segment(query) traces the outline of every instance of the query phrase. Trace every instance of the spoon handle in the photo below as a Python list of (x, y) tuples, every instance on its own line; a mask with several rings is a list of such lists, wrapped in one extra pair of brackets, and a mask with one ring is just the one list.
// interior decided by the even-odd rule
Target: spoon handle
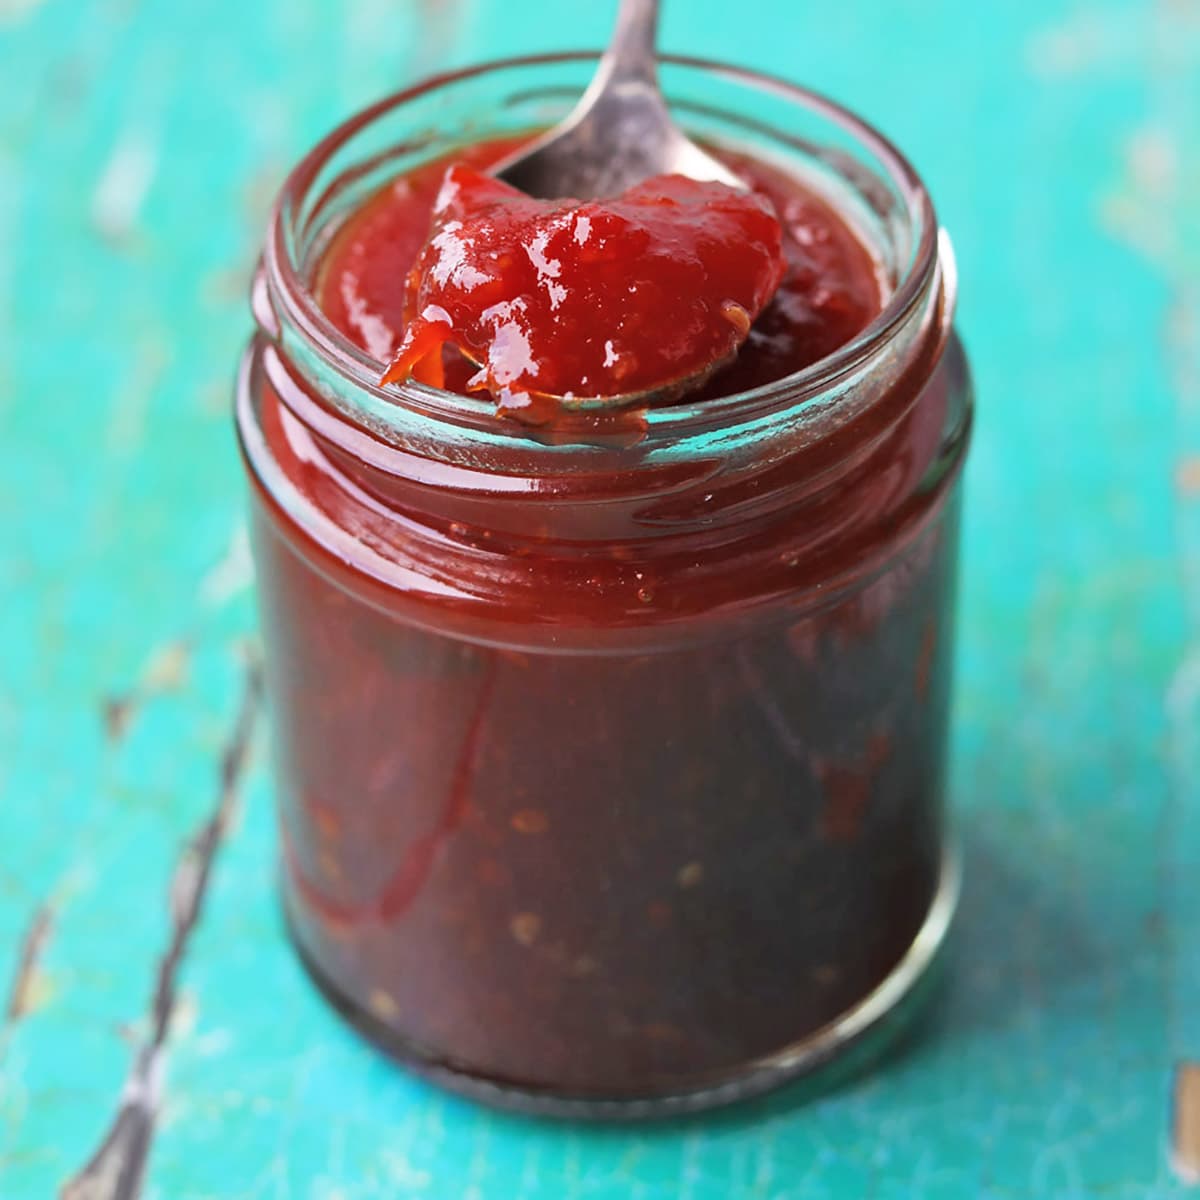
[(608, 47), (603, 56), (603, 71), (606, 83), (635, 82), (657, 87), (656, 42), (660, 0), (620, 0), (614, 32)]

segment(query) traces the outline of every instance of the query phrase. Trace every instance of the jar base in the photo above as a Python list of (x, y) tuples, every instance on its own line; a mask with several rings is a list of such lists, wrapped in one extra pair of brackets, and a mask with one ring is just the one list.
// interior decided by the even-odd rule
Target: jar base
[(878, 1059), (914, 1022), (929, 997), (959, 898), (961, 874), (958, 856), (949, 852), (943, 859), (938, 886), (923, 923), (911, 945), (890, 973), (862, 1000), (814, 1033), (773, 1053), (718, 1074), (683, 1081), (663, 1091), (641, 1091), (627, 1095), (560, 1092), (548, 1087), (483, 1075), (400, 1035), (350, 998), (328, 976), (305, 949), (285, 899), (284, 916), (289, 938), (304, 968), (323, 997), (357, 1033), (406, 1068), (440, 1087), (492, 1107), (532, 1115), (589, 1120), (630, 1120), (681, 1115), (719, 1107), (756, 1097), (794, 1081), (806, 1080), (805, 1099), (817, 1095)]

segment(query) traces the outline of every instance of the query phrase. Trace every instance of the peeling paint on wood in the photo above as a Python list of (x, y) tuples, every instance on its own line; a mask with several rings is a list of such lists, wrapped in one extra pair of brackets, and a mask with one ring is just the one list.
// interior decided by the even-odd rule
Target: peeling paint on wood
[[(273, 875), (276, 846), (265, 764), (255, 763), (189, 945), (143, 1194), (166, 1200), (851, 1200), (1190, 1200), (1165, 1115), (1179, 1063), (1200, 1062), (1200, 153), (1200, 10), (1194, 0), (1071, 0), (971, 6), (886, 0), (816, 7), (761, 0), (744, 20), (723, 0), (666, 0), (663, 41), (670, 49), (747, 63), (831, 93), (881, 125), (927, 178), (960, 260), (962, 324), (981, 398), (967, 490), (952, 792), (966, 840), (964, 908), (948, 987), (931, 1029), (886, 1067), (804, 1107), (789, 1093), (707, 1120), (604, 1132), (495, 1117), (412, 1081), (349, 1036), (305, 982), (280, 931)], [(243, 490), (228, 413), (234, 358), (251, 325), (245, 298), (267, 200), (288, 165), (342, 116), (420, 74), (501, 54), (601, 43), (612, 5), (551, 6), (547, 0), (328, 0), (193, 4), (0, 0), (0, 933), (10, 985), (40, 897), (57, 910), (24, 1016), (6, 1030), (0, 1080), (0, 1198), (50, 1197), (95, 1150), (123, 1078), (155, 1080), (144, 985), (163, 952), (163, 872), (204, 819), (213, 759), (239, 688), (228, 652), (254, 629)], [(147, 648), (188, 643), (185, 686), (155, 689)], [(176, 875), (173, 909), (182, 912), (194, 885), (195, 851)], [(96, 708), (108, 697), (121, 737), (109, 738)], [(701, 890), (720, 886), (720, 863), (704, 862)]]
[(137, 685), (127, 691), (110, 694), (102, 700), (101, 709), (106, 735), (111, 742), (118, 742), (125, 737), (142, 706), (159, 694), (180, 689), (186, 681), (191, 651), (191, 640), (187, 638), (172, 639), (153, 651), (144, 665)]
[(1180, 1179), (1189, 1184), (1200, 1185), (1200, 1061), (1179, 1064), (1175, 1077), (1171, 1146), (1173, 1166)]
[[(42, 902), (37, 905), (20, 945), (5, 1014), (5, 1034), (31, 1010), (41, 956), (52, 933), (54, 910), (50, 902)], [(4, 1045), (0, 1039), (0, 1049)]]
[(248, 665), (242, 708), (220, 757), (218, 796), (213, 812), (187, 844), (172, 876), (168, 898), (172, 932), (167, 950), (160, 963), (150, 1010), (150, 1034), (138, 1050), (120, 1098), (116, 1118), (96, 1152), (81, 1171), (61, 1188), (61, 1200), (136, 1200), (140, 1196), (155, 1125), (161, 1105), (165, 1047), (177, 1001), (178, 977), (191, 934), (199, 917), (212, 867), (238, 799), (260, 701), (261, 683), (258, 666)]

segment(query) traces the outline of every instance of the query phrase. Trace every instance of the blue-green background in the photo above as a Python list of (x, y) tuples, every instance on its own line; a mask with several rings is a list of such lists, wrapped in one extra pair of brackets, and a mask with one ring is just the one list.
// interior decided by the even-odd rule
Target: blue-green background
[[(261, 745), (185, 968), (147, 1194), (160, 1199), (747, 1200), (1184, 1197), (1167, 1152), (1172, 1067), (1200, 1054), (1200, 646), (1200, 5), (1193, 0), (1011, 0), (1007, 3), (667, 0), (664, 46), (739, 61), (810, 83), (859, 110), (903, 146), (927, 180), (957, 247), (962, 277), (961, 326), (975, 365), (981, 407), (968, 480), (954, 778), (969, 872), (951, 980), (933, 1031), (885, 1070), (804, 1107), (787, 1093), (745, 1110), (666, 1127), (599, 1131), (493, 1115), (411, 1081), (355, 1042), (310, 991), (282, 940), (272, 893), (272, 822)], [(365, 102), (431, 69), (509, 52), (601, 43), (612, 6), (501, 0), (0, 0), (0, 984), (37, 905), (49, 899), (56, 917), (28, 986), (29, 1011), (0, 1036), (0, 1197), (51, 1197), (96, 1146), (113, 1111), (167, 933), (166, 887), (183, 841), (211, 804), (218, 750), (240, 689), (240, 644), (254, 629), (240, 480), (228, 416), (232, 368), (249, 323), (243, 294), (273, 188), (313, 138)], [(106, 735), (103, 706), (116, 695), (133, 701), (124, 734)]]

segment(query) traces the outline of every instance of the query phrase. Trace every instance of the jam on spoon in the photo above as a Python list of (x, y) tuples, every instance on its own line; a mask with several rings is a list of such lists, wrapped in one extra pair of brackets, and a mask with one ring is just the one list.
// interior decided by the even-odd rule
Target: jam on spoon
[(785, 265), (781, 224), (767, 198), (723, 183), (666, 175), (643, 181), (610, 201), (539, 201), (470, 166), (456, 163), (447, 170), (433, 212), (431, 233), (407, 277), (404, 337), (383, 378), (386, 384), (411, 377), (439, 388), (445, 385), (443, 346), (451, 345), (479, 367), (466, 387), (492, 392), (501, 413), (540, 424), (558, 408), (671, 400), (698, 386), (731, 360), (782, 281)]
[[(463, 170), (448, 172), (428, 244), (410, 275), (405, 300), (408, 332), (383, 382), (414, 377), (442, 387), (441, 346), (449, 342), (480, 368), (467, 384), (471, 390), (489, 389), (498, 401), (498, 412), (542, 425), (563, 409), (665, 404), (702, 386), (744, 343), (751, 323), (777, 289), (784, 272), (779, 223), (726, 164), (691, 141), (675, 123), (659, 86), (656, 47), (659, 0), (620, 0), (615, 30), (589, 86), (566, 119), (495, 164), (491, 180)], [(647, 258), (637, 278), (620, 267)], [(582, 205), (575, 197), (591, 201), (617, 196), (606, 205)], [(537, 200), (564, 199), (566, 204), (538, 206)], [(649, 331), (667, 325), (670, 337)]]

